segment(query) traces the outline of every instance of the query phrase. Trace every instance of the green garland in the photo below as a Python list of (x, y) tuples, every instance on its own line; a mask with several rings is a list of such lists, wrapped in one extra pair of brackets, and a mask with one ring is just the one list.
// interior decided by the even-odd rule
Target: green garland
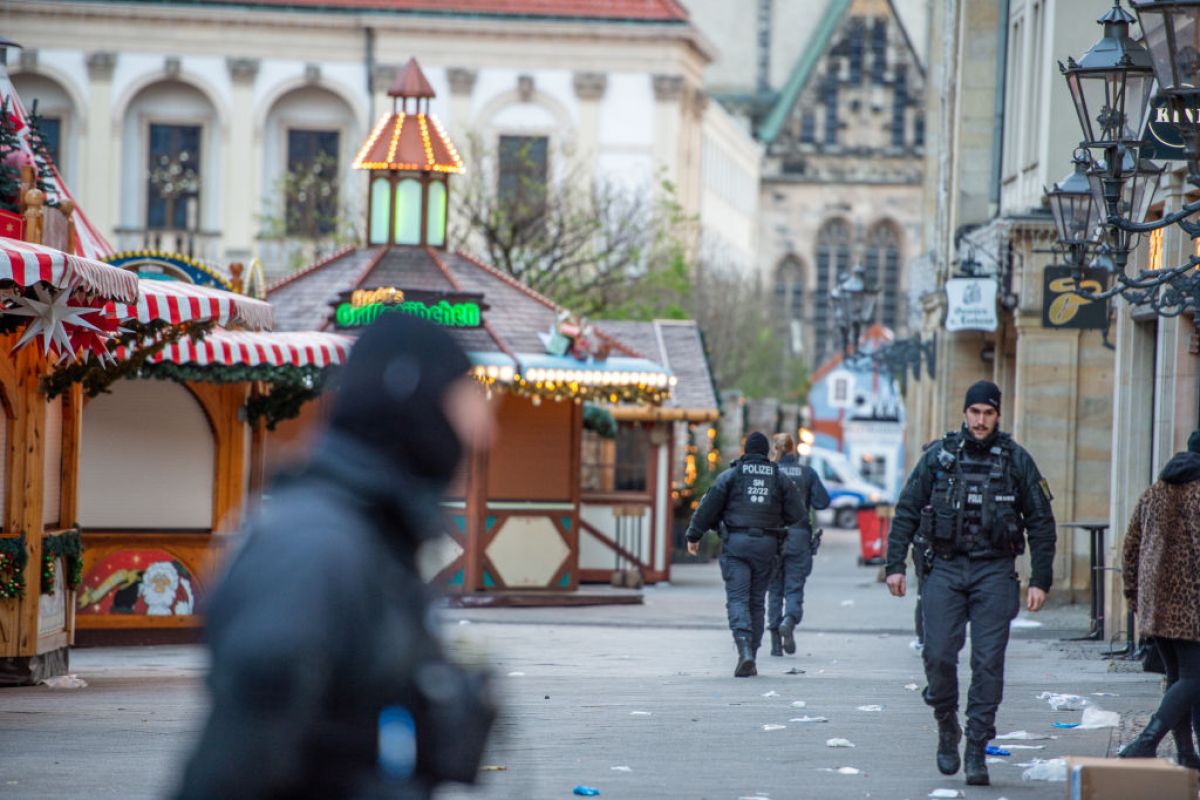
[(102, 363), (96, 359), (80, 362), (74, 362), (59, 368), (42, 380), (41, 389), (51, 399), (65, 392), (75, 383), (81, 383), (87, 396), (94, 397), (106, 391), (116, 381), (124, 378), (139, 377), (141, 372), (154, 366), (151, 359), (169, 345), (179, 340), (186, 335), (194, 341), (202, 339), (213, 325), (212, 321), (190, 323), (174, 326), (164, 322), (145, 324), (130, 321), (123, 323), (129, 330), (110, 342), (110, 350), (124, 345), (128, 357), (112, 362)]
[(84, 548), (80, 528), (76, 527), (56, 535), (47, 536), (43, 543), (43, 553), (41, 594), (50, 594), (54, 593), (55, 565), (58, 558), (62, 559), (66, 568), (66, 573), (64, 581), (66, 589), (73, 591), (78, 588), (82, 580), (83, 560), (82, 556)]
[(0, 539), (0, 598), (23, 598), (25, 593), (25, 568), (28, 562), (28, 554), (25, 536), (23, 532), (18, 537)]

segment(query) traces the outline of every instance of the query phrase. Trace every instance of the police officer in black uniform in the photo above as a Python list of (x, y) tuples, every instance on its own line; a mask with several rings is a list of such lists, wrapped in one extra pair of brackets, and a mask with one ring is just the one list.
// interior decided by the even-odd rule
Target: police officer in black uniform
[(749, 677), (757, 674), (755, 658), (763, 636), (765, 594), (772, 567), (787, 527), (797, 524), (808, 515), (800, 492), (790, 479), (780, 474), (778, 466), (768, 459), (769, 444), (765, 435), (754, 431), (746, 438), (742, 456), (720, 475), (701, 500), (687, 531), (688, 549), (694, 556), (698, 551), (698, 543), (706, 531), (720, 526), (723, 544), (720, 562), (726, 593), (728, 618), (738, 655), (735, 677)]
[(795, 483), (809, 512), (799, 524), (788, 529), (785, 541), (768, 586), (767, 607), (767, 626), (771, 636), (771, 656), (795, 653), (794, 631), (802, 619), (805, 582), (812, 570), (813, 558), (819, 545), (819, 534), (814, 534), (812, 512), (829, 507), (830, 498), (815, 469), (799, 462), (794, 441), (788, 433), (778, 433), (772, 439), (773, 452), (780, 471)]
[(1015, 557), (1024, 551), (1027, 537), (1031, 555), (1031, 572), (1025, 607), (1033, 613), (1042, 607), (1051, 584), (1056, 535), (1049, 488), (1030, 455), (998, 428), (1001, 394), (996, 384), (981, 380), (969, 388), (964, 403), (964, 425), (924, 453), (909, 478), (897, 505), (888, 543), (887, 584), (893, 596), (905, 596), (905, 562), (911, 544), (917, 544), (926, 573), (922, 588), (924, 642), (923, 657), (927, 680), (923, 699), (933, 708), (938, 727), (937, 768), (944, 774), (955, 774), (960, 766), (958, 747), (962, 734), (957, 717), (959, 698), (957, 675), (958, 654), (964, 643), (966, 623), (970, 621), (972, 678), (967, 699), (967, 742), (964, 754), (967, 785), (989, 785), (985, 748), (995, 735), (994, 718), (1002, 697), (1004, 661), (1011, 620), (1017, 616), (1020, 603)]

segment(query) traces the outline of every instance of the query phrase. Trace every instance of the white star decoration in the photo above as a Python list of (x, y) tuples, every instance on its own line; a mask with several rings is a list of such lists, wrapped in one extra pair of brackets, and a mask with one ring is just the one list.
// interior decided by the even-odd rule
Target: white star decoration
[(98, 331), (96, 327), (84, 319), (84, 315), (96, 312), (95, 308), (68, 305), (73, 291), (67, 288), (53, 295), (40, 284), (32, 287), (36, 298), (22, 296), (11, 299), (16, 307), (5, 309), (4, 313), (32, 318), (13, 350), (19, 349), (40, 334), (44, 353), (49, 354), (53, 344), (63, 358), (74, 353), (65, 326), (69, 324)]

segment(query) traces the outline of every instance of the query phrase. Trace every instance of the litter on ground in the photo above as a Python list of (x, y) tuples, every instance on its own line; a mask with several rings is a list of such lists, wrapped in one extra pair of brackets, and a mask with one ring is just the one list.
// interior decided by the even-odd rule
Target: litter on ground
[(1054, 711), (1073, 710), (1079, 710), (1085, 707), (1089, 701), (1081, 696), (1072, 694), (1062, 694), (1045, 691), (1037, 695), (1037, 699), (1046, 700)]
[(915, 691), (920, 687), (915, 683), (909, 683), (904, 686), (905, 689), (911, 691)]
[(62, 689), (75, 689), (87, 687), (87, 682), (74, 674), (65, 675), (47, 678), (42, 680), (42, 684), (51, 688)]
[(1019, 730), (994, 737), (995, 740), (1025, 740), (1027, 741), (1053, 739), (1053, 736), (1041, 734), (1034, 734), (1024, 730)]
[(762, 726), (762, 730), (767, 732), (781, 730), (785, 729), (788, 726), (779, 724), (765, 724)]
[(824, 723), (829, 721), (828, 718), (821, 716), (804, 716), (790, 719), (789, 722), (804, 723)]
[(928, 796), (930, 798), (944, 799), (949, 800), (953, 798), (962, 798), (966, 795), (960, 790), (954, 789), (939, 788), (930, 792)]
[(791, 706), (798, 708), (803, 708), (807, 706), (806, 701), (798, 700), (792, 702)]
[(762, 697), (766, 698), (773, 697), (777, 697), (779, 696), (777, 692), (773, 690), (763, 693)]
[(853, 743), (847, 739), (843, 738), (831, 738), (826, 741), (826, 746), (833, 748), (852, 748), (856, 746)]
[(601, 793), (599, 789), (592, 787), (579, 785), (573, 788), (573, 794), (580, 796), (599, 796)]
[(653, 712), (643, 711), (631, 711), (630, 714), (632, 716), (651, 716)]
[(857, 710), (865, 712), (879, 712), (883, 710), (883, 707), (880, 705), (870, 704), (872, 705), (862, 705), (857, 707)]
[(1120, 724), (1120, 717), (1117, 712), (1104, 710), (1098, 707), (1093, 706), (1084, 709), (1081, 721), (1077, 728), (1087, 730), (1116, 727)]
[(987, 745), (985, 749), (986, 754), (996, 756), (1009, 756), (1012, 754), (1009, 750), (993, 745)]
[(1036, 760), (1022, 773), (1022, 779), (1028, 781), (1033, 780), (1065, 782), (1067, 775), (1066, 761), (1061, 758), (1046, 760)]
[(631, 767), (624, 765), (610, 767), (612, 771), (623, 772), (631, 772), (633, 771)]

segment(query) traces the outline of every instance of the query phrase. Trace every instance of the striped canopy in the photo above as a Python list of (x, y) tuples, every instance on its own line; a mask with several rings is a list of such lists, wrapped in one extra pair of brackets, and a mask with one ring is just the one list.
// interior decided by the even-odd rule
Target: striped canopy
[(307, 366), (325, 367), (343, 364), (354, 340), (350, 337), (340, 334), (323, 332), (245, 332), (214, 329), (198, 342), (183, 339), (167, 346), (151, 360), (155, 363), (163, 362), (201, 366)]
[(138, 299), (138, 279), (134, 274), (86, 257), (67, 253), (50, 247), (0, 236), (0, 279), (11, 280), (24, 288), (39, 282), (46, 282), (59, 289), (80, 286), (111, 300), (130, 303)]
[(219, 289), (176, 281), (153, 279), (139, 279), (140, 294), (135, 304), (108, 303), (107, 312), (121, 320), (134, 319), (143, 323), (161, 321), (176, 324), (192, 321), (214, 321), (223, 327), (233, 323), (257, 330), (268, 329), (274, 327), (274, 312), (271, 304), (247, 296)]

